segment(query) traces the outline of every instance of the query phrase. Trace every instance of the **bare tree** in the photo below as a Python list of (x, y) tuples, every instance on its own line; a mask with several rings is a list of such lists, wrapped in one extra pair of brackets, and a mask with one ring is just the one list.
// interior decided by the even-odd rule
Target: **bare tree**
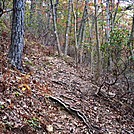
[(60, 43), (58, 32), (56, 19), (56, 15), (55, 12), (56, 14), (55, 10), (55, 6), (54, 5), (53, 0), (50, 0), (51, 5), (52, 9), (53, 23), (54, 27), (54, 31), (57, 42), (57, 47), (58, 53), (61, 57), (62, 53)]
[(98, 30), (98, 20), (97, 16), (98, 8), (98, 0), (94, 0), (95, 10), (95, 25), (96, 39), (96, 44), (97, 58), (97, 65), (96, 70), (97, 68), (96, 74), (96, 78), (99, 76), (100, 72), (101, 65), (100, 62), (100, 44)]
[(65, 40), (65, 49), (64, 54), (67, 55), (68, 45), (69, 40), (69, 36), (68, 36), (71, 23), (71, 18), (72, 4), (72, 0), (69, 0), (68, 9), (68, 17), (66, 27)]
[(86, 25), (86, 20), (88, 13), (87, 9), (88, 5), (88, 2), (89, 1), (85, 0), (85, 5), (84, 9), (81, 23), (79, 32), (78, 41), (78, 45), (80, 48), (80, 62), (81, 64), (83, 60), (82, 56), (83, 58), (83, 50), (85, 39), (85, 37), (86, 33), (85, 35)]
[(75, 44), (75, 56), (76, 66), (78, 63), (78, 47), (77, 34), (77, 17), (76, 13), (74, 9), (74, 5), (73, 4), (73, 9), (74, 23), (74, 30)]

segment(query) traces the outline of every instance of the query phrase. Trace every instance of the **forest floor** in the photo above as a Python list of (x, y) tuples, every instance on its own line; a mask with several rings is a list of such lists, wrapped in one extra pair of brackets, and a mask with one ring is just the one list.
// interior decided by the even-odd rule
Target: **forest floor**
[[(82, 66), (76, 67), (73, 60), (70, 57), (66, 58), (60, 58), (57, 56), (52, 54), (51, 50), (47, 50), (46, 48), (35, 41), (26, 40), (26, 47), (24, 51), (23, 60), (23, 65), (26, 72), (28, 72), (27, 74), (23, 74), (16, 70), (11, 68), (7, 61), (7, 55), (8, 49), (10, 42), (10, 38), (6, 37), (7, 38), (1, 38), (0, 46), (0, 57), (1, 61), (0, 66), (0, 131), (1, 134), (58, 134), (134, 134), (134, 114), (133, 107), (129, 106), (125, 103), (118, 101), (112, 97), (109, 100), (109, 97), (104, 95), (97, 95), (95, 94), (99, 86), (93, 82), (93, 77), (88, 68)], [(114, 91), (118, 90), (121, 85), (120, 83), (116, 83), (114, 87)], [(133, 101), (134, 96), (131, 96), (130, 101)], [(115, 96), (112, 91), (111, 95)]]

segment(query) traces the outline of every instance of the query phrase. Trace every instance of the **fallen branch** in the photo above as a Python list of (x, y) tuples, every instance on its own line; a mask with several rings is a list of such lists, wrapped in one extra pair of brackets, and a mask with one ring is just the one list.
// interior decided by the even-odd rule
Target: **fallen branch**
[[(109, 97), (109, 96), (104, 93), (106, 92), (98, 91), (100, 92), (94, 95), (99, 97), (102, 96), (102, 99), (106, 99), (108, 101), (112, 104), (114, 104), (115, 101), (118, 105), (119, 104), (123, 105), (129, 108), (130, 110), (131, 108), (131, 110), (134, 114), (134, 109), (129, 105), (120, 101), (120, 100), (115, 99), (117, 98)], [(118, 111), (118, 108), (115, 109)], [(114, 105), (114, 107), (115, 107), (115, 106)]]
[(92, 124), (90, 123), (89, 125), (89, 122), (85, 114), (74, 108), (70, 107), (70, 105), (65, 103), (61, 100), (52, 96), (49, 96), (49, 99), (58, 103), (66, 109), (69, 113), (74, 115), (78, 117), (79, 119), (83, 121), (83, 122), (87, 127), (89, 132), (91, 133), (91, 129), (99, 130), (100, 128), (99, 127)]

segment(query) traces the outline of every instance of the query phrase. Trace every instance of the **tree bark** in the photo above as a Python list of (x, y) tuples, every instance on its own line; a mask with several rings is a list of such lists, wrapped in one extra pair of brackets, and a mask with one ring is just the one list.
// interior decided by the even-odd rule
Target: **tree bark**
[(95, 25), (93, 24), (95, 23), (94, 20), (94, 16), (92, 16), (91, 21), (92, 19), (91, 23), (91, 27), (89, 32), (90, 34), (90, 38), (89, 42), (91, 46), (90, 45), (91, 49), (91, 53), (90, 57), (91, 57), (90, 61), (91, 65), (90, 63), (91, 69), (91, 73), (95, 72), (94, 71), (94, 52), (93, 39), (93, 30)]
[(71, 15), (72, 7), (71, 9), (72, 5), (72, 0), (69, 0), (68, 14), (68, 17), (66, 29), (65, 42), (65, 49), (64, 54), (67, 55), (68, 45), (69, 40), (69, 36), (68, 36), (71, 23)]
[(83, 52), (85, 40), (86, 33), (85, 29), (86, 31), (86, 23), (83, 28), (82, 39), (82, 40), (80, 48), (80, 64), (84, 63), (83, 62)]
[(13, 67), (14, 67), (23, 72), (22, 61), (22, 57), (24, 45), (24, 18), (25, 4), (25, 0), (13, 0), (13, 14), (12, 23), (11, 40), (11, 44), (9, 49), (8, 58), (9, 56), (9, 61)]
[(31, 0), (30, 11), (30, 23), (31, 25), (34, 21), (34, 18), (33, 17), (35, 12), (36, 4), (35, 0)]
[(80, 62), (81, 64), (83, 60), (82, 56), (83, 58), (83, 49), (85, 40), (85, 36), (86, 24), (86, 19), (84, 18), (87, 18), (88, 12), (87, 10), (88, 4), (87, 0), (85, 1), (85, 5), (84, 9), (81, 23), (78, 37), (78, 47), (80, 47)]
[(129, 48), (130, 54), (130, 55), (133, 59), (134, 55), (134, 49), (133, 51), (134, 45), (134, 12), (133, 14), (132, 23), (132, 27), (130, 36), (127, 44)]
[(97, 65), (96, 70), (97, 68), (96, 73), (96, 79), (99, 77), (100, 73), (100, 67), (101, 69), (100, 65), (101, 67), (100, 60), (100, 44), (98, 30), (98, 21), (97, 17), (98, 5), (98, 0), (96, 0), (94, 1), (95, 7), (95, 25), (96, 39), (96, 44), (97, 58)]
[(59, 56), (62, 56), (62, 51), (61, 50), (59, 37), (57, 29), (56, 15), (55, 12), (55, 7), (53, 3), (53, 0), (50, 0), (51, 5), (52, 9), (53, 23), (54, 27), (54, 31), (57, 43), (57, 48)]
[[(107, 21), (106, 34), (106, 42), (108, 45), (109, 47), (110, 45), (110, 35), (111, 29), (110, 25), (111, 23), (110, 10), (110, 3), (111, 5), (110, 0), (106, 0), (106, 9)], [(111, 52), (108, 46), (107, 50), (108, 58), (107, 65), (108, 63), (107, 67), (107, 71), (108, 70), (112, 68), (112, 61)]]
[(118, 0), (117, 3), (116, 9), (114, 15), (112, 19), (112, 30), (115, 26), (115, 21), (117, 14), (120, 2), (120, 0)]
[(109, 1), (111, 0), (107, 0), (106, 3), (106, 11), (107, 17), (107, 21), (106, 34), (106, 41), (109, 45), (110, 32), (110, 2)]
[(85, 5), (82, 18), (81, 23), (79, 29), (78, 38), (77, 36), (78, 40), (78, 48), (82, 42), (82, 38), (84, 30), (83, 32), (83, 30), (85, 26), (87, 14), (89, 13), (87, 11), (88, 3), (89, 2), (85, 1)]
[(73, 4), (73, 8), (74, 22), (74, 31), (75, 45), (75, 55), (76, 67), (78, 64), (78, 48), (77, 35), (77, 18), (76, 13), (74, 9), (74, 5)]

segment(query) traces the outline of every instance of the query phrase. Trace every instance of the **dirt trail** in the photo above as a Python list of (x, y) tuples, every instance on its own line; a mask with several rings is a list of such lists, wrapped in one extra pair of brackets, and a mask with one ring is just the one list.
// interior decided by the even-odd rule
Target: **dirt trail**
[[(34, 42), (32, 43), (26, 42), (27, 47), (24, 54), (24, 69), (31, 72), (28, 74), (22, 74), (15, 70), (12, 70), (8, 64), (6, 56), (8, 49), (4, 45), (5, 49), (0, 53), (1, 59), (1, 69), (0, 82), (1, 86), (0, 91), (0, 132), (5, 134), (9, 133), (14, 134), (45, 134), (49, 133), (60, 134), (86, 134), (90, 133), (97, 134), (134, 134), (134, 126), (133, 122), (134, 120), (131, 115), (128, 114), (124, 115), (117, 110), (111, 107), (110, 103), (100, 97), (94, 95), (98, 87), (91, 82), (91, 75), (86, 68), (76, 68), (72, 59), (69, 62), (60, 58), (56, 56), (46, 56), (46, 49), (41, 45)], [(56, 99), (52, 99), (50, 96), (54, 97)]]

